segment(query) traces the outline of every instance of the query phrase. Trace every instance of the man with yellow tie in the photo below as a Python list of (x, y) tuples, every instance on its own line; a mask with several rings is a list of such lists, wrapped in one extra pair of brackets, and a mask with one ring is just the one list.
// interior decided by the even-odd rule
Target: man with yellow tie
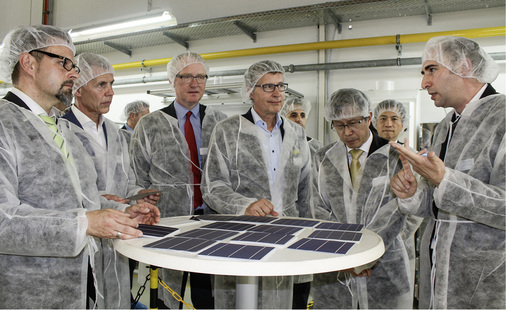
[(385, 243), (385, 255), (371, 268), (350, 269), (345, 271), (314, 275), (312, 290), (315, 308), (338, 308), (342, 309), (361, 308), (412, 308), (412, 302), (409, 277), (409, 260), (400, 233), (406, 217), (398, 211), (396, 200), (392, 197), (389, 187), (389, 179), (402, 168), (399, 156), (388, 146), (388, 141), (378, 136), (369, 129), (372, 117), (370, 99), (362, 92), (355, 89), (342, 89), (333, 93), (325, 108), (324, 115), (339, 135), (340, 140), (324, 147), (316, 155), (317, 176), (314, 180), (317, 190), (314, 196), (316, 217), (343, 223), (358, 223), (379, 234)]

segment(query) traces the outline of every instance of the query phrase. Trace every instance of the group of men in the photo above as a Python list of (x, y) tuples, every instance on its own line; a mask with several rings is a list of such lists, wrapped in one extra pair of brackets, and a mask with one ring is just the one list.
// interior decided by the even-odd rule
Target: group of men
[[(267, 60), (250, 65), (244, 76), (243, 101), (253, 105), (245, 114), (228, 117), (223, 113), (200, 103), (210, 71), (200, 55), (189, 52), (173, 57), (167, 66), (168, 79), (177, 96), (172, 104), (150, 114), (148, 104), (135, 101), (127, 112), (128, 122), (123, 130), (104, 117), (113, 99), (114, 69), (105, 57), (85, 53), (74, 58), (75, 50), (68, 33), (51, 26), (16, 27), (6, 36), (0, 50), (0, 79), (15, 86), (0, 103), (0, 187), (4, 193), (0, 198), (1, 308), (82, 308), (87, 307), (130, 308), (128, 260), (115, 252), (111, 240), (141, 237), (137, 224), (156, 224), (161, 217), (212, 213), (263, 216), (314, 217), (332, 221), (361, 224), (380, 235), (385, 243), (385, 254), (373, 266), (295, 278), (295, 282), (266, 277), (261, 281), (261, 307), (282, 308), (287, 295), (295, 308), (305, 308), (311, 290), (315, 308), (411, 308), (413, 300), (409, 242), (420, 221), (408, 222), (411, 214), (431, 219), (425, 232), (420, 285), (420, 307), (457, 307), (504, 308), (505, 100), (489, 86), (498, 74), (497, 65), (475, 42), (464, 38), (444, 37), (430, 39), (424, 52), (422, 88), (426, 88), (437, 106), (455, 108), (436, 130), (430, 152), (416, 153), (398, 141), (398, 135), (407, 125), (407, 115), (401, 103), (393, 101), (380, 102), (373, 116), (370, 98), (357, 89), (341, 89), (332, 94), (323, 114), (341, 139), (326, 146), (306, 136), (303, 126), (311, 106), (302, 100), (285, 100), (286, 83), (284, 69), (279, 63)], [(192, 304), (197, 308), (233, 308), (233, 278), (162, 270), (162, 279), (178, 292), (183, 292), (189, 277)], [(70, 105), (74, 96), (76, 104), (55, 122), (52, 107), (61, 102)], [(170, 294), (163, 294), (160, 306), (180, 307)], [(127, 197), (146, 192), (145, 199), (130, 202)], [(370, 130), (373, 121), (379, 133)]]

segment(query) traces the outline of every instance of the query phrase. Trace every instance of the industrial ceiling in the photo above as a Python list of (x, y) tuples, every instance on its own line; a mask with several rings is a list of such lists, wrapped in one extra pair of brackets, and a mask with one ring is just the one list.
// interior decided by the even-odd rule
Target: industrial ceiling
[(256, 34), (260, 32), (330, 24), (334, 25), (339, 29), (350, 22), (412, 16), (419, 16), (425, 19), (428, 25), (432, 25), (432, 18), (434, 14), (472, 10), (500, 7), (505, 8), (505, 0), (359, 0), (342, 0), (322, 4), (233, 16), (184, 24), (129, 34), (124, 34), (106, 38), (76, 43), (77, 53), (87, 52), (100, 54), (118, 51), (131, 55), (133, 49), (172, 44), (179, 44), (188, 48), (191, 47), (192, 41), (227, 36), (246, 35), (256, 42)]

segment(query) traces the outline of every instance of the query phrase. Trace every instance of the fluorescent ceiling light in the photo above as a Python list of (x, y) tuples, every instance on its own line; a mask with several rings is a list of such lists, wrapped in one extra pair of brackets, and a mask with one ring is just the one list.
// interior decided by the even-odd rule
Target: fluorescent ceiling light
[(170, 26), (177, 25), (176, 19), (168, 11), (164, 11), (162, 15), (148, 18), (124, 22), (98, 27), (79, 30), (70, 30), (69, 32), (74, 43), (123, 34), (148, 30)]

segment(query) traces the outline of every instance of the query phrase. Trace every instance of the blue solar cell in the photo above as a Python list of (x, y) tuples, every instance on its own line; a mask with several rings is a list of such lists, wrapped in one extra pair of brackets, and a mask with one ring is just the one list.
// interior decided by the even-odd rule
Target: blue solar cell
[(318, 250), (319, 252), (336, 253), (338, 252), (340, 248), (344, 245), (344, 242), (336, 241), (327, 241), (323, 244), (322, 244)]
[(353, 231), (357, 231), (357, 232), (362, 230), (364, 226), (363, 224), (358, 224), (338, 223), (333, 223), (323, 222), (321, 223), (314, 228), (319, 229), (328, 229), (332, 230)]
[(271, 234), (259, 232), (246, 232), (232, 239), (232, 241), (255, 242), (261, 243), (265, 243), (281, 245), (285, 244), (291, 240), (294, 237), (290, 235), (275, 234)]
[(178, 230), (178, 228), (169, 227), (165, 226), (157, 225), (153, 225), (139, 224), (138, 229), (142, 231), (144, 236), (164, 237), (165, 236), (169, 234)]
[(259, 260), (266, 256), (273, 248), (271, 247), (253, 246), (234, 244), (228, 244), (220, 243), (206, 250), (202, 251), (199, 255), (212, 256), (244, 259)]
[(351, 248), (355, 244), (351, 243), (346, 243), (335, 253), (340, 254), (346, 254)]
[(257, 225), (247, 230), (252, 231), (254, 231), (268, 233), (282, 234), (289, 235), (295, 234), (303, 229), (302, 227), (279, 226), (276, 225), (264, 224), (266, 225)]
[(300, 219), (290, 219), (282, 218), (272, 222), (272, 224), (281, 225), (296, 226), (309, 227), (313, 227), (319, 224), (321, 222), (316, 220)]
[(344, 232), (340, 240), (349, 241), (360, 241), (362, 234), (360, 233), (353, 232), (349, 231), (351, 232)]
[(195, 217), (195, 218), (199, 220), (216, 221), (229, 221), (235, 218), (237, 216), (229, 215), (210, 214), (206, 214), (208, 215), (199, 215)]
[(345, 241), (353, 241), (357, 242), (360, 241), (361, 237), (361, 233), (346, 231), (323, 230), (321, 230), (317, 229), (307, 237), (309, 238), (324, 239), (331, 239)]
[(241, 223), (223, 222), (216, 222), (201, 227), (201, 228), (216, 229), (228, 230), (239, 231), (244, 231), (255, 226), (254, 224)]
[(229, 231), (214, 229), (201, 229), (199, 228), (182, 233), (178, 234), (177, 237), (196, 238), (204, 239), (219, 240), (223, 240), (236, 235), (239, 233), (234, 231)]
[(276, 220), (278, 218), (267, 216), (262, 217), (258, 216), (254, 216), (242, 215), (234, 218), (233, 221), (246, 222), (255, 222), (266, 223), (271, 222)]
[(355, 244), (353, 243), (349, 243), (337, 241), (316, 239), (311, 239), (305, 238), (296, 242), (288, 247), (290, 249), (304, 250), (329, 253), (344, 254)]
[(143, 246), (149, 248), (156, 248), (174, 250), (178, 250), (192, 252), (196, 252), (201, 250), (217, 242), (212, 240), (199, 239), (195, 239), (175, 237), (168, 237)]

